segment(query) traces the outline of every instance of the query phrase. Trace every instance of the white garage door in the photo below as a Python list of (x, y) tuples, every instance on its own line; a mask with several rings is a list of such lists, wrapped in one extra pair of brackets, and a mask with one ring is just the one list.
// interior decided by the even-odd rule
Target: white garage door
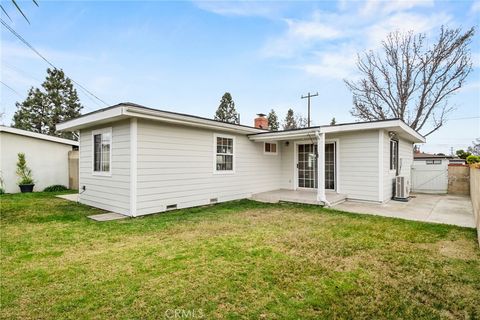
[(447, 193), (448, 183), (448, 160), (442, 159), (430, 160), (415, 160), (412, 166), (412, 170), (411, 179), (412, 179), (411, 188), (412, 192), (427, 193)]

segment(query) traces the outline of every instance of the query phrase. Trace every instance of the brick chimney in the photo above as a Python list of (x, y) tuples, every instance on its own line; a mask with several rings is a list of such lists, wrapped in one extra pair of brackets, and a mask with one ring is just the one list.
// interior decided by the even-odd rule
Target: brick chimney
[(258, 115), (257, 113), (257, 118), (255, 118), (254, 122), (254, 126), (257, 128), (264, 129), (268, 129), (268, 119), (266, 118), (266, 114), (259, 113)]

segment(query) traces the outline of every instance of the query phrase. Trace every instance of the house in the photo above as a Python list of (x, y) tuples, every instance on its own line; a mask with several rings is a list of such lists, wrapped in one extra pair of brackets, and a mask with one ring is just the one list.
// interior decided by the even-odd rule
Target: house
[(18, 153), (25, 153), (27, 164), (32, 171), (35, 182), (34, 191), (41, 191), (48, 186), (57, 184), (69, 186), (69, 172), (68, 153), (78, 147), (79, 143), (75, 141), (4, 126), (0, 126), (0, 168), (6, 194), (20, 192), (17, 182), (18, 178), (16, 174), (16, 164), (18, 160)]
[(379, 202), (385, 202), (392, 198), (393, 182), (396, 175), (410, 176), (410, 167), (413, 161), (413, 143), (425, 142), (425, 138), (398, 119), (381, 121), (352, 123), (273, 132), (265, 130), (266, 119), (261, 116), (255, 120), (257, 127), (231, 124), (195, 116), (153, 109), (130, 103), (121, 103), (60, 124), (58, 130), (80, 131), (80, 202), (89, 205), (131, 216), (137, 216), (170, 210), (251, 197), (277, 192), (295, 200), (297, 196), (305, 202), (328, 204), (346, 199)]
[(455, 156), (450, 156), (442, 154), (432, 154), (421, 152), (415, 152), (414, 155), (414, 164), (419, 165), (428, 165), (426, 166), (434, 165), (438, 165), (459, 164), (465, 164), (465, 160)]

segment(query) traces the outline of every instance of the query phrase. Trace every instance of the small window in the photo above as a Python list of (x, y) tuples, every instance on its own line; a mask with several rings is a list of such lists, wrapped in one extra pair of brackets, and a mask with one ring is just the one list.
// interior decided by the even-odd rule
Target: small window
[(395, 170), (397, 173), (398, 175), (398, 141), (396, 140), (390, 140), (390, 170)]
[(265, 154), (269, 154), (276, 155), (277, 153), (277, 143), (264, 143), (264, 152)]
[(426, 164), (429, 165), (441, 165), (442, 161), (440, 160), (426, 160)]
[(215, 136), (215, 150), (216, 154), (215, 161), (215, 171), (218, 173), (233, 173), (234, 169), (234, 138), (226, 136)]
[(97, 174), (110, 174), (111, 166), (111, 145), (112, 137), (111, 128), (106, 129), (92, 131), (93, 149), (93, 172)]

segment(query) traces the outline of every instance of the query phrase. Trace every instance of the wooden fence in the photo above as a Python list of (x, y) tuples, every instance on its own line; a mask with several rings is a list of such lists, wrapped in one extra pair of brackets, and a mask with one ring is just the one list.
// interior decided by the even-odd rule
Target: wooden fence
[(470, 169), (470, 192), (476, 226), (479, 245), (480, 245), (480, 169), (472, 167)]

